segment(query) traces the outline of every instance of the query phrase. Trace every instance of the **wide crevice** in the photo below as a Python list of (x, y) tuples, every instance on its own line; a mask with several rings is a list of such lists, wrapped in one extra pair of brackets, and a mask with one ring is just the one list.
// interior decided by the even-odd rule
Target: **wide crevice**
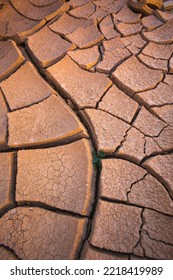
[(134, 251), (136, 247), (137, 248), (138, 246), (142, 249), (143, 253), (143, 257), (146, 257), (145, 248), (142, 246), (141, 239), (142, 230), (145, 223), (144, 218), (144, 213), (145, 209), (143, 208), (141, 212), (141, 224), (139, 230), (139, 238), (135, 246), (133, 247), (132, 251), (135, 255)]
[(129, 196), (131, 193), (134, 185), (138, 184), (139, 182), (143, 181), (148, 174), (147, 172), (146, 174), (145, 174), (139, 179), (132, 183), (129, 190), (126, 194), (128, 203), (130, 203)]
[(94, 202), (92, 210), (89, 217), (87, 229), (85, 237), (83, 241), (83, 243), (81, 247), (81, 249), (78, 256), (78, 259), (81, 259), (82, 251), (86, 241), (88, 241), (92, 231), (93, 223), (94, 218), (96, 210), (98, 204), (99, 198), (100, 197), (99, 192), (100, 178), (101, 170), (100, 170), (97, 168), (96, 174), (95, 187)]
[(16, 190), (17, 179), (18, 165), (18, 156), (17, 152), (14, 152), (13, 156), (12, 171), (11, 187), (11, 198), (14, 204), (16, 204), (15, 196)]
[[(14, 256), (14, 260), (16, 257), (17, 260), (21, 260), (21, 259), (14, 250), (9, 247), (8, 246), (1, 243), (0, 242), (0, 247), (2, 247), (12, 255)], [(11, 260), (13, 259), (8, 259)]]
[(2, 218), (2, 216), (3, 216), (11, 210), (15, 208), (16, 208), (17, 204), (15, 202), (13, 203), (9, 203), (9, 204), (5, 206), (0, 209), (0, 218)]

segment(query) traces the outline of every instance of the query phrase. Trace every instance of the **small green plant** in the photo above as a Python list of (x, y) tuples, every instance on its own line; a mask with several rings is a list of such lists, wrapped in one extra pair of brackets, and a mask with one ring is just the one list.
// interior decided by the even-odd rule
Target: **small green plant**
[(101, 171), (102, 167), (101, 159), (105, 158), (105, 153), (101, 150), (97, 151), (99, 152), (97, 154), (93, 149), (92, 153), (93, 159), (92, 164), (93, 162), (94, 169), (97, 169), (98, 167), (99, 171)]

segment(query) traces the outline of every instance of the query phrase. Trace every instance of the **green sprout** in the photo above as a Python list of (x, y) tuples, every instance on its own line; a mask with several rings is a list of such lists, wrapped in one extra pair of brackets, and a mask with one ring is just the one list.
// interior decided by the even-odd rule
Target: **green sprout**
[(92, 164), (93, 162), (94, 169), (97, 169), (98, 167), (99, 171), (101, 171), (102, 167), (101, 159), (105, 158), (105, 153), (101, 150), (97, 151), (99, 152), (97, 154), (93, 149), (92, 153), (93, 159)]

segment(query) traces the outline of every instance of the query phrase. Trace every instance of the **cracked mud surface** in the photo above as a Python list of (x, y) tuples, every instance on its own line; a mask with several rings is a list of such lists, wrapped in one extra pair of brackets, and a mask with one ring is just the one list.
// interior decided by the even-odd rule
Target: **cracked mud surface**
[[(126, 0), (72, 0), (68, 1), (52, 0), (2, 0), (0, 4), (0, 190), (0, 259), (10, 260), (17, 259), (103, 259), (107, 260), (154, 259), (173, 259), (173, 99), (173, 7), (165, 1), (161, 10), (149, 10), (151, 14), (134, 13), (129, 7)], [(93, 167), (92, 150), (98, 153), (101, 149), (106, 155), (101, 159), (102, 169)]]

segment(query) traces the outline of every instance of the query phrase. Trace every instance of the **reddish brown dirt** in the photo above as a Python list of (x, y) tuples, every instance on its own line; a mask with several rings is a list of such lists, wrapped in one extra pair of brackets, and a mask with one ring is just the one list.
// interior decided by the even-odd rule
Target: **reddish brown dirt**
[(0, 259), (10, 260), (15, 259), (103, 259), (107, 260), (154, 259), (173, 259), (173, 117), (173, 10), (170, 2), (165, 1), (161, 10), (151, 10), (151, 14), (135, 13), (129, 8), (125, 0), (72, 0), (68, 1), (54, 0), (12, 0), (0, 2), (0, 230)]

